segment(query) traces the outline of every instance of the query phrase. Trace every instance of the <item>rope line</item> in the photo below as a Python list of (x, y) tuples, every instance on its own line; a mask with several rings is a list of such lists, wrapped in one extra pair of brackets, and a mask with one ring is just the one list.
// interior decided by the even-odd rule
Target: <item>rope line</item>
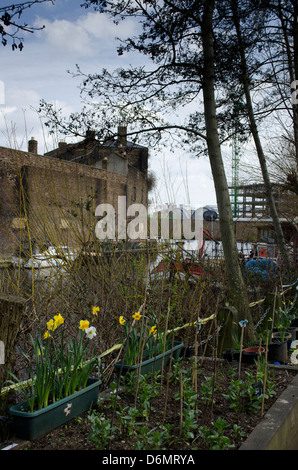
[[(11, 390), (17, 390), (23, 387), (26, 387), (32, 384), (32, 379), (19, 383), (13, 384), (7, 387), (0, 389), (0, 396), (4, 395)], [(98, 360), (108, 355), (117, 350), (121, 349), (122, 344), (117, 344), (112, 347), (99, 355), (94, 359)], [(293, 308), (296, 302), (298, 294), (298, 279), (286, 288), (288, 288), (278, 295), (282, 295), (285, 293), (297, 284), (295, 296), (289, 311)], [(176, 332), (189, 327), (198, 327), (198, 321), (194, 321), (196, 322), (186, 324), (180, 327), (167, 331), (167, 334), (174, 332)], [(207, 318), (199, 319), (199, 323), (202, 325), (212, 320), (216, 317), (216, 314), (213, 314)], [(271, 307), (271, 304), (266, 310), (254, 328), (256, 329), (264, 319)], [(265, 298), (255, 302), (250, 303), (249, 306), (251, 308), (264, 302)], [(209, 341), (214, 335), (210, 335), (207, 339), (201, 341), (199, 346)], [(224, 324), (220, 324), (218, 331), (222, 328)]]

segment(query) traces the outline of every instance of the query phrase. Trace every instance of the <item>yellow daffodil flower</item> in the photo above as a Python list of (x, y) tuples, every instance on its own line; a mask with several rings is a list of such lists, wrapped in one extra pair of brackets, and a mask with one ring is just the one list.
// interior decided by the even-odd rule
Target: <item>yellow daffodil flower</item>
[(119, 322), (122, 326), (123, 324), (124, 326), (125, 320), (123, 316), (120, 316), (119, 318)]
[(142, 316), (139, 312), (137, 312), (132, 316), (135, 320), (139, 320)]
[(85, 320), (81, 320), (80, 323), (79, 329), (84, 330), (88, 328), (89, 328), (89, 321)]
[(92, 309), (92, 314), (97, 316), (97, 314), (100, 310), (101, 309), (97, 306), (93, 306)]
[(61, 315), (60, 312), (58, 315), (54, 316), (54, 318), (56, 326), (58, 326), (64, 323), (64, 319)]
[(149, 335), (153, 334), (154, 336), (156, 334), (157, 328), (156, 326), (152, 326), (149, 332)]
[(50, 331), (54, 331), (57, 327), (57, 326), (56, 322), (52, 319), (50, 319), (47, 323), (47, 329)]
[(49, 332), (50, 331), (46, 331), (44, 334), (44, 337), (42, 338), (46, 339), (50, 337), (51, 336)]

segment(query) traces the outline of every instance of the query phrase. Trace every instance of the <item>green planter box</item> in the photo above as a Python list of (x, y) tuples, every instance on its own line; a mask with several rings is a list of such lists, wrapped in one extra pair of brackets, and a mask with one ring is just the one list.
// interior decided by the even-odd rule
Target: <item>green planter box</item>
[(26, 406), (26, 402), (14, 406), (10, 408), (9, 412), (13, 417), (16, 437), (28, 440), (33, 440), (49, 432), (55, 428), (65, 423), (96, 405), (98, 399), (99, 387), (101, 381), (97, 379), (89, 379), (87, 383), (87, 387), (79, 391), (40, 410), (33, 412), (22, 411)]
[[(155, 371), (158, 371), (162, 369), (162, 363), (164, 367), (168, 365), (172, 356), (176, 360), (180, 357), (181, 351), (184, 347), (184, 344), (181, 342), (173, 342), (173, 348), (162, 353), (158, 355), (148, 359), (143, 360), (140, 365), (127, 365), (121, 361), (117, 362), (115, 366), (116, 371), (122, 375), (126, 375), (128, 372), (138, 374), (140, 366), (141, 366), (140, 374), (143, 375), (149, 374)], [(146, 351), (144, 351), (143, 358), (146, 358)]]

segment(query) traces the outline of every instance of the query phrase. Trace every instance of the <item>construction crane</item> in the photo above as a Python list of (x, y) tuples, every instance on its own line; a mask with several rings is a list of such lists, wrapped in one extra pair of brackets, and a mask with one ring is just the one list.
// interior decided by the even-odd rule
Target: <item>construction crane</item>
[(234, 135), (232, 145), (232, 171), (231, 192), (230, 197), (231, 195), (231, 201), (233, 217), (238, 217), (239, 215), (238, 199), (239, 193), (239, 172), (240, 158), (239, 135), (239, 112), (244, 108), (244, 104), (239, 100), (237, 100), (234, 106)]
[(239, 182), (239, 163), (240, 159), (239, 152), (239, 143), (237, 131), (236, 130), (234, 137), (232, 145), (232, 189), (231, 198), (233, 217), (237, 217), (239, 213), (238, 208), (238, 204)]

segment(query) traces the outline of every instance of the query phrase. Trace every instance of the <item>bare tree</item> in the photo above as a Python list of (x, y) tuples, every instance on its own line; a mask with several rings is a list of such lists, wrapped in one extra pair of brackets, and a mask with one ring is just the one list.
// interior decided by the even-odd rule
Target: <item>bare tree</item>
[(23, 42), (23, 38), (18, 34), (21, 32), (32, 33), (37, 30), (43, 29), (45, 27), (36, 28), (20, 22), (20, 19), (24, 11), (24, 10), (28, 9), (37, 4), (48, 2), (54, 4), (54, 0), (32, 0), (19, 3), (13, 3), (6, 6), (0, 7), (0, 34), (2, 38), (2, 45), (6, 46), (10, 40), (12, 44), (12, 50), (22, 50), (24, 46)]
[[(235, 28), (239, 47), (240, 61), (241, 77), (246, 103), (247, 112), (249, 120), (251, 132), (254, 140), (257, 153), (261, 169), (266, 192), (266, 196), (276, 235), (278, 244), (284, 265), (289, 272), (290, 269), (290, 262), (289, 260), (282, 228), (277, 211), (273, 195), (272, 188), (265, 155), (259, 133), (250, 90), (250, 84), (252, 80), (252, 77), (248, 69), (245, 44), (241, 23), (239, 11), (239, 0), (232, 0), (231, 4), (234, 24)], [(246, 8), (245, 12), (246, 18), (248, 13)], [(243, 5), (242, 6), (242, 13), (243, 11)]]
[[(136, 37), (131, 37), (119, 44), (118, 51), (119, 55), (132, 50), (141, 53), (155, 65), (152, 69), (148, 66), (124, 68), (111, 72), (103, 70), (99, 73), (85, 75), (78, 66), (77, 73), (82, 79), (82, 97), (93, 102), (80, 113), (71, 115), (69, 120), (62, 120), (53, 106), (42, 103), (42, 110), (50, 119), (49, 125), (59, 125), (59, 129), (79, 135), (82, 130), (96, 125), (98, 139), (109, 138), (117, 120), (122, 119), (128, 125), (130, 137), (136, 137), (141, 133), (149, 137), (151, 145), (164, 139), (169, 144), (170, 138), (180, 138), (183, 146), (188, 144), (197, 156), (202, 151), (208, 152), (216, 191), (220, 226), (229, 286), (230, 301), (238, 311), (239, 318), (249, 317), (248, 298), (239, 263), (229, 192), (221, 151), (221, 143), (228, 135), (227, 129), (217, 122), (225, 123), (226, 119), (219, 117), (220, 107), (226, 104), (216, 98), (216, 90), (221, 90), (220, 69), (216, 60), (214, 37), (217, 33), (213, 25), (221, 22), (220, 12), (215, 8), (217, 2), (188, 0), (183, 2), (175, 0), (129, 1), (86, 1), (84, 6), (94, 6), (97, 10), (110, 14), (116, 22), (127, 17), (136, 18), (143, 28), (142, 32)], [(183, 107), (190, 108), (185, 121), (174, 117), (173, 111)], [(249, 320), (249, 330), (254, 323)]]

